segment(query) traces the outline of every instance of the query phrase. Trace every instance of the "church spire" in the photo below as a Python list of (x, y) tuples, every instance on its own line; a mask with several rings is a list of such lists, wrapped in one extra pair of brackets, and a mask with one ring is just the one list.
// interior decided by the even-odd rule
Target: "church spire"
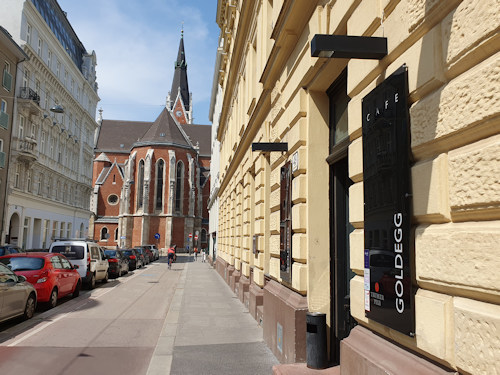
[(175, 70), (171, 89), (170, 93), (171, 103), (175, 106), (179, 93), (183, 103), (185, 112), (190, 112), (190, 98), (187, 75), (187, 65), (184, 48), (183, 34), (183, 30), (182, 28), (180, 42), (178, 52), (177, 59), (175, 63)]

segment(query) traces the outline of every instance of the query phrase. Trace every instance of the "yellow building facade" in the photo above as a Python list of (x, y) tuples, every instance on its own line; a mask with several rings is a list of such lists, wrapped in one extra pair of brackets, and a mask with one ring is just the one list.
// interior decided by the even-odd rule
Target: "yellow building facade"
[[(435, 373), (500, 374), (500, 108), (500, 14), (498, 0), (218, 0), (217, 21), (220, 28), (219, 69), (216, 79), (222, 93), (217, 135), (220, 146), (220, 178), (216, 268), (263, 327), (265, 341), (281, 363), (306, 362), (307, 312), (325, 313), (329, 364), (340, 364), (341, 373), (359, 374), (377, 370), (392, 373)], [(380, 149), (371, 160), (366, 151), (370, 140), (376, 149), (378, 140), (362, 139), (370, 124), (369, 99), (403, 69), (405, 80), (394, 101), (404, 98), (408, 123), (408, 212), (408, 247), (404, 283), (383, 271), (375, 283), (376, 261), (392, 255), (377, 248), (378, 244), (392, 242), (392, 232), (374, 231), (368, 236), (367, 201), (373, 199), (369, 193), (367, 175), (378, 174), (368, 167), (372, 161), (385, 174)], [(312, 57), (313, 39), (318, 35), (386, 38), (387, 52), (379, 59), (342, 56)], [(399, 328), (386, 313), (394, 306), (375, 314), (376, 305), (385, 302), (378, 292), (389, 284), (398, 296), (404, 285), (407, 316), (397, 316), (404, 328)], [(393, 230), (395, 238), (398, 227), (395, 213)], [(398, 186), (403, 177), (395, 176), (393, 183)], [(361, 48), (371, 48), (369, 38)], [(410, 365), (414, 372), (400, 371)]]

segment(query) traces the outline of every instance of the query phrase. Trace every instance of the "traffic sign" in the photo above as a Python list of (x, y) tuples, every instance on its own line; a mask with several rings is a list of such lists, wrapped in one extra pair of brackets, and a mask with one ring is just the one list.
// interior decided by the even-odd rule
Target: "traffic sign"
[(189, 233), (189, 238), (192, 238), (192, 233)]
[(160, 239), (160, 235), (161, 234), (157, 233), (154, 235), (155, 239)]

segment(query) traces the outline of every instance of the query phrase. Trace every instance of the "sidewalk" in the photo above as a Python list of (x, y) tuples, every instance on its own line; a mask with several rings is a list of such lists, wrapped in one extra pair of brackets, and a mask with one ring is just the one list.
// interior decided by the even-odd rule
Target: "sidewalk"
[(244, 306), (208, 262), (203, 263), (200, 255), (197, 261), (185, 254), (179, 254), (177, 261), (169, 272), (181, 272), (180, 278), (148, 371), (148, 375), (206, 374), (211, 375), (228, 374), (269, 375), (273, 373), (272, 366), (279, 363), (264, 342), (262, 329), (252, 317)]

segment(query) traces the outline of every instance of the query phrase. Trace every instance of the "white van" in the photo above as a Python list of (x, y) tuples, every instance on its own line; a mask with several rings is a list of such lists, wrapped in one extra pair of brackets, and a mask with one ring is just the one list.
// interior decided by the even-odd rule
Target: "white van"
[(62, 254), (69, 259), (72, 264), (78, 266), (78, 270), (83, 282), (87, 285), (89, 289), (94, 289), (96, 281), (108, 282), (108, 271), (109, 265), (102, 249), (95, 242), (83, 239), (55, 239), (53, 243), (50, 245), (49, 252), (58, 253)]

